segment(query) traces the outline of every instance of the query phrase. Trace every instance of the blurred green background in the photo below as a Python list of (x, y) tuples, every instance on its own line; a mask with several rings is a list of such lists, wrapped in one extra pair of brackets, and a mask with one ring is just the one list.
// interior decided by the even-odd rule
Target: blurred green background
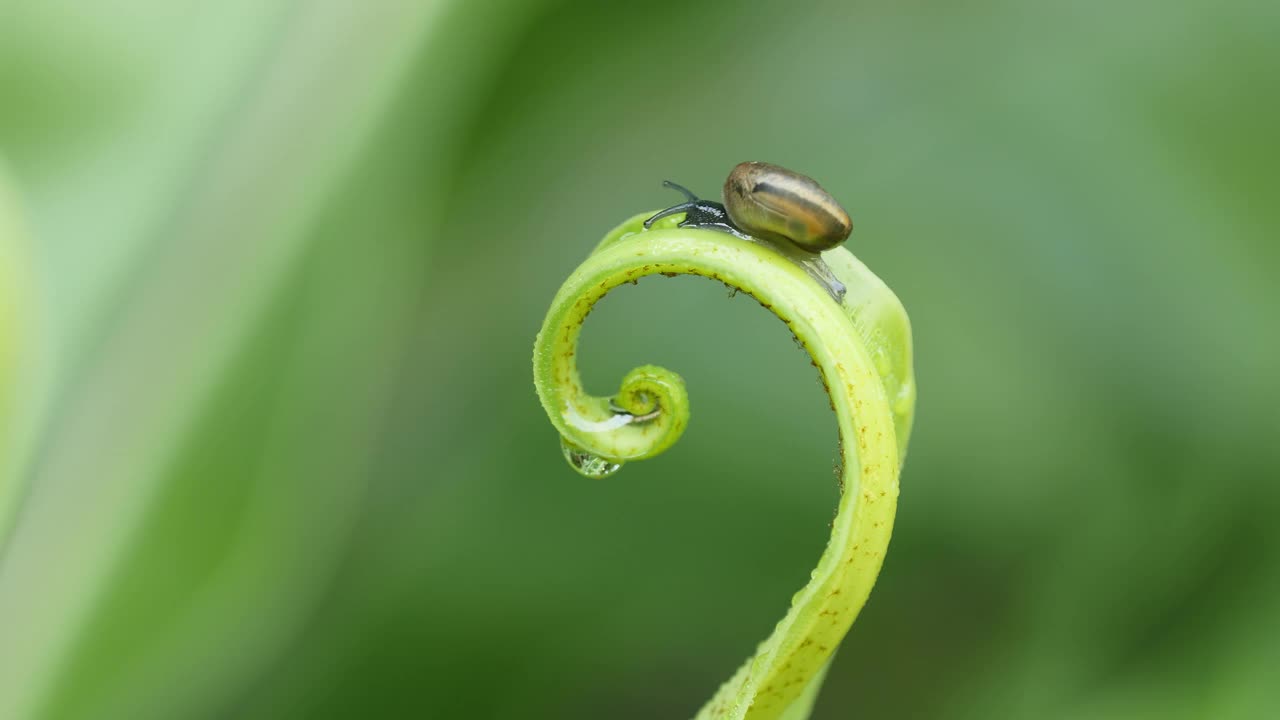
[(813, 371), (781, 325), (752, 301), (696, 278), (655, 279), (613, 293), (587, 323), (581, 362), (588, 388), (604, 394), (634, 365), (657, 362), (686, 376), (693, 402), (692, 426), (674, 450), (596, 483), (572, 474), (531, 387), (530, 346), (551, 295), (601, 235), (626, 216), (675, 202), (663, 178), (712, 196), (735, 162), (767, 159), (817, 177), (854, 215), (850, 248), (898, 292), (914, 321), (920, 399), (893, 544), (877, 588), (835, 661), (814, 718), (1268, 718), (1280, 714), (1280, 363), (1280, 92), (1280, 15), (1273, 2), (643, 2), (476, 0), (469, 2), (10, 2), (0, 3), (0, 464), (0, 718), (688, 718), (780, 619), (823, 547), (835, 501), (835, 426)]

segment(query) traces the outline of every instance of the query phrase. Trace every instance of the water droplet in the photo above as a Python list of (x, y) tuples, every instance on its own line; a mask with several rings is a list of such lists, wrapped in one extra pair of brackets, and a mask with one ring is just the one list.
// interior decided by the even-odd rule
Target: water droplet
[(605, 478), (614, 473), (622, 467), (622, 463), (612, 461), (593, 454), (581, 448), (562, 437), (561, 442), (564, 457), (571, 467), (584, 476), (593, 479)]

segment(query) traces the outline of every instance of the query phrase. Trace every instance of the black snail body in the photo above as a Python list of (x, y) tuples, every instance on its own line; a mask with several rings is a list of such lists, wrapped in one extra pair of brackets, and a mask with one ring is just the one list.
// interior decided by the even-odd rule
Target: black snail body
[(699, 227), (726, 231), (736, 235), (743, 234), (731, 221), (724, 205), (718, 202), (700, 199), (686, 188), (666, 179), (663, 185), (677, 190), (686, 196), (687, 201), (665, 209), (648, 218), (643, 225), (647, 229), (660, 218), (679, 213), (685, 213), (685, 219), (678, 224), (682, 227)]
[(736, 166), (728, 176), (723, 189), (723, 203), (700, 199), (686, 189), (669, 181), (663, 183), (685, 194), (688, 201), (660, 211), (645, 222), (645, 228), (661, 217), (682, 212), (687, 215), (680, 225), (686, 227), (705, 227), (790, 245), (809, 253), (818, 253), (841, 245), (851, 233), (851, 222), (847, 213), (832, 196), (811, 178), (775, 165), (759, 162), (745, 162)]

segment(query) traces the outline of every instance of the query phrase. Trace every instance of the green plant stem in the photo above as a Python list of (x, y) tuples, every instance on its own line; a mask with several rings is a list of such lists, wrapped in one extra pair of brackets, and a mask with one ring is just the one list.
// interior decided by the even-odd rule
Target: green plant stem
[(786, 323), (818, 367), (839, 424), (842, 493), (829, 542), (809, 581), (794, 597), (790, 609), (755, 653), (698, 713), (697, 720), (730, 718), (798, 720), (807, 716), (829, 660), (865, 602), (877, 576), (889, 542), (897, 500), (899, 467), (906, 449), (915, 400), (909, 324), (901, 304), (888, 288), (844, 248), (827, 251), (822, 258), (848, 290), (840, 303), (806, 271), (769, 244), (744, 240), (725, 233), (676, 227), (679, 216), (669, 218), (644, 231), (640, 214), (613, 230), (567, 280), (554, 299), (534, 347), (534, 374), (538, 394), (550, 419), (565, 440), (585, 452), (616, 463), (652, 457), (677, 441), (689, 421), (689, 402), (683, 380), (670, 370), (646, 365), (628, 373), (615, 397), (591, 396), (583, 389), (574, 359), (581, 328), (593, 305), (616, 286), (652, 274), (691, 274), (713, 278), (752, 296)]

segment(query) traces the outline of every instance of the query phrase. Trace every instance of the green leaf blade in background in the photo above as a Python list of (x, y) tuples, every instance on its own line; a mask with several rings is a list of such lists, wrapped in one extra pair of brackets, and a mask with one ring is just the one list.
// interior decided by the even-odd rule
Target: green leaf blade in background
[(24, 491), (23, 476), (17, 471), (20, 461), (13, 450), (22, 443), (17, 436), (25, 429), (18, 425), (17, 418), (22, 417), (23, 406), (32, 401), (29, 385), (32, 372), (30, 342), (33, 332), (31, 327), (34, 311), (29, 305), (32, 290), (29, 285), (28, 243), (19, 201), (10, 179), (4, 158), (0, 156), (0, 547), (8, 536)]
[[(115, 716), (175, 712), (228, 683), (223, 674), (251, 672), (244, 660), (263, 657), (291, 633), (289, 620), (320, 587), (358, 502), (359, 464), (367, 453), (369, 408), (379, 394), (319, 396), (310, 389), (290, 394), (277, 367), (269, 393), (254, 376), (216, 390), (210, 388), (255, 315), (314, 234), (306, 231), (369, 132), (433, 13), (428, 5), (354, 15), (341, 4), (318, 5), (290, 13), (283, 38), (270, 37), (264, 70), (239, 100), (245, 103), (178, 197), (176, 212), (159, 225), (157, 260), (132, 271), (138, 278), (122, 293), (124, 309), (107, 317), (113, 333), (87, 341), (97, 365), (71, 383), (37, 462), (33, 490), (4, 558), (4, 585), (29, 590), (0, 597), (5, 637), (27, 649), (23, 664), (4, 664), (4, 715), (74, 717), (93, 711)], [(342, 238), (344, 251), (358, 258), (337, 263), (344, 272), (321, 275), (328, 288), (314, 311), (323, 314), (289, 337), (280, 359), (295, 358), (294, 377), (337, 388), (347, 380), (385, 382), (404, 305), (403, 285), (386, 283), (394, 247), (371, 254)], [(192, 431), (184, 427), (211, 391), (264, 424), (253, 437), (226, 432), (226, 421)], [(191, 656), (190, 648), (220, 648), (207, 637), (230, 624), (259, 644), (255, 651), (228, 646), (185, 672), (173, 659)], [(400, 39), (353, 58), (331, 51), (343, 34), (359, 27), (378, 35), (393, 29)], [(315, 429), (297, 415), (331, 421), (322, 434), (347, 439), (314, 449), (299, 429)], [(168, 697), (153, 691), (156, 677), (169, 672), (184, 678)], [(314, 501), (308, 524), (296, 522), (299, 497)], [(401, 232), (394, 238), (402, 247), (425, 248), (422, 237)], [(183, 446), (210, 463), (194, 468), (180, 460)], [(300, 342), (325, 360), (297, 362)], [(313, 116), (305, 132), (296, 132), (293, 112)], [(361, 311), (385, 318), (381, 324), (364, 322)], [(126, 406), (132, 422), (113, 421)], [(270, 588), (261, 607), (256, 606), (263, 586)], [(340, 340), (344, 353), (327, 352)], [(52, 561), (50, 546), (65, 557)]]

